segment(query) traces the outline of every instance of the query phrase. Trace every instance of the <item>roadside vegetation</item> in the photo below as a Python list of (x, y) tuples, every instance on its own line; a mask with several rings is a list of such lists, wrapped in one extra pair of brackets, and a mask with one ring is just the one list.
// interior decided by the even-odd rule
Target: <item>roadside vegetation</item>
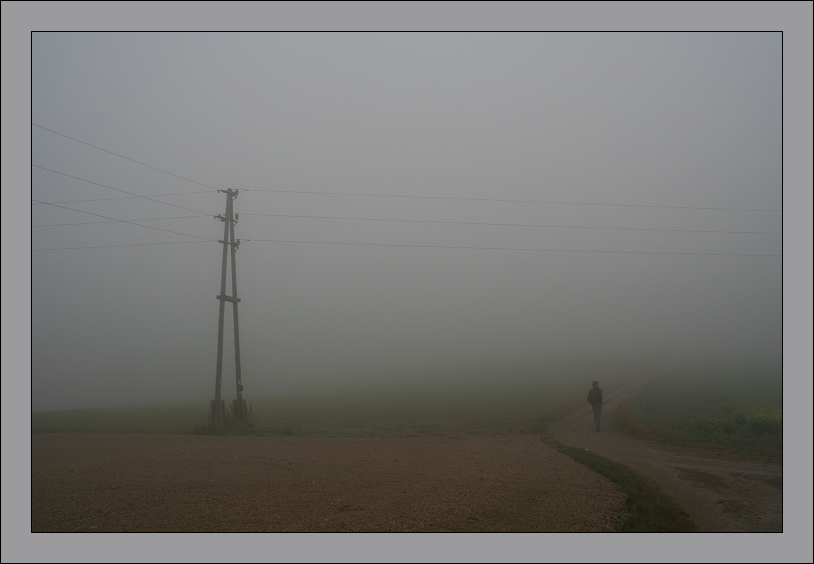
[(782, 460), (783, 419), (782, 414), (782, 369), (779, 363), (764, 362), (747, 365), (687, 365), (679, 369), (671, 376), (653, 380), (635, 396), (621, 403), (617, 413), (617, 425), (622, 432), (638, 438), (671, 444), (711, 449), (716, 451), (778, 461)]
[(696, 532), (697, 527), (690, 517), (673, 502), (662, 494), (658, 488), (652, 485), (644, 478), (627, 467), (585, 450), (566, 446), (557, 443), (556, 448), (562, 453), (587, 466), (615, 483), (626, 496), (627, 517), (620, 527), (619, 532)]

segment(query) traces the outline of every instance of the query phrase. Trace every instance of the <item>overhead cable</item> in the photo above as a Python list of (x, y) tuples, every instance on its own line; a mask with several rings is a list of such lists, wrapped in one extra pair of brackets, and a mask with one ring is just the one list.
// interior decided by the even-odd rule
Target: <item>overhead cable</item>
[(184, 241), (180, 242), (166, 242), (152, 243), (130, 244), (108, 245), (93, 246), (73, 247), (48, 248), (32, 249), (32, 252), (37, 251), (53, 251), (72, 250), (91, 249), (108, 248), (127, 247), (150, 246), (185, 244), (209, 242), (212, 241)]
[(359, 246), (372, 246), (418, 248), (466, 249), (477, 250), (522, 251), (545, 252), (578, 253), (601, 253), (624, 254), (644, 254), (677, 255), (724, 256), (767, 257), (781, 257), (782, 254), (713, 253), (681, 252), (631, 251), (592, 250), (562, 249), (519, 248), (497, 247), (457, 246), (377, 243), (353, 243), (320, 241), (261, 239), (243, 239), (241, 241), (256, 242), (292, 243)]
[(367, 218), (361, 217), (318, 216), (306, 215), (272, 214), (249, 213), (240, 213), (244, 216), (259, 216), (293, 218), (349, 220), (389, 222), (422, 223), (437, 224), (468, 225), (497, 226), (526, 227), (580, 229), (613, 230), (642, 231), (677, 232), (707, 233), (752, 234), (760, 234), (777, 235), (781, 232), (749, 231), (705, 230), (676, 229), (609, 227), (577, 226), (532, 224), (499, 223), (452, 221), (428, 220), (400, 219)]
[[(78, 203), (102, 201), (117, 200), (130, 199), (143, 198), (143, 196), (135, 195), (137, 196), (127, 196), (103, 198), (84, 199), (72, 200), (66, 200), (54, 202), (59, 204), (68, 203)], [(211, 194), (211, 191), (196, 191), (194, 192), (187, 192), (163, 194), (153, 195), (159, 197), (164, 197), (195, 194)], [(42, 205), (37, 203), (34, 205)]]
[[(32, 228), (39, 227), (69, 226), (84, 225), (107, 224), (120, 222), (123, 220), (117, 220), (113, 220), (105, 221), (83, 222), (70, 223), (52, 224), (32, 225)], [(205, 217), (203, 216), (195, 215), (197, 216), (180, 216), (159, 218), (155, 218), (133, 219), (128, 221), (134, 222), (149, 221), (158, 221), (193, 218), (198, 219)]]
[(61, 136), (78, 142), (119, 157), (124, 159), (170, 175), (203, 186), (210, 188), (214, 190), (219, 190), (216, 188), (208, 185), (188, 178), (153, 166), (142, 162), (119, 154), (102, 148), (45, 127), (39, 125), (32, 122), (32, 125), (39, 128)]
[(37, 202), (72, 211), (100, 217), (107, 219), (130, 224), (149, 229), (161, 231), (208, 241), (214, 241), (216, 240), (197, 236), (159, 228), (143, 225), (132, 221), (117, 219), (102, 215), (75, 209), (47, 202), (42, 202), (38, 200), (32, 200)]
[[(117, 188), (95, 182), (54, 170), (32, 164), (31, 166), (37, 168), (68, 177), (99, 186), (111, 189), (120, 192), (128, 194), (134, 197), (141, 198), (188, 211), (190, 211), (207, 216), (212, 214), (209, 214), (181, 206), (157, 200), (151, 197), (141, 195)], [(50, 203), (50, 205), (54, 205), (56, 203)], [(42, 204), (46, 202), (38, 202)]]
[(769, 212), (779, 212), (783, 210), (773, 209), (735, 208), (688, 206), (653, 205), (579, 202), (511, 199), (432, 196), (403, 195), (395, 194), (358, 193), (340, 192), (307, 191), (289, 190), (256, 189), (245, 189), (240, 192), (263, 192), (280, 193), (326, 195), (372, 197), (417, 199), (478, 201), (516, 203), (531, 203), (565, 205), (599, 206), (645, 208), (655, 208), (701, 210), (734, 211)]

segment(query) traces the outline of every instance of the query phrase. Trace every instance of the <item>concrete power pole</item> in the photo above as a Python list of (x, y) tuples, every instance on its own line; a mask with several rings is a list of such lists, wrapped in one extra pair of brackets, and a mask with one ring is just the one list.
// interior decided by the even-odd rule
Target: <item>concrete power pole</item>
[[(220, 294), (217, 297), (219, 301), (219, 317), (215, 399), (211, 402), (210, 421), (214, 424), (222, 424), (225, 407), (221, 394), (223, 353), (225, 302), (231, 302), (233, 306), (234, 338), (237, 398), (233, 401), (232, 412), (236, 419), (244, 421), (247, 417), (246, 401), (242, 396), (243, 387), (242, 383), (240, 359), (238, 304), (241, 300), (237, 297), (236, 264), (235, 253), (241, 241), (235, 239), (234, 228), (237, 218), (233, 213), (233, 200), (239, 195), (237, 190), (218, 190), (227, 194), (226, 213), (214, 217), (224, 222), (224, 239), (220, 241), (223, 245), (223, 252)], [(231, 296), (226, 295), (227, 250), (231, 247), (231, 272), (232, 292)]]

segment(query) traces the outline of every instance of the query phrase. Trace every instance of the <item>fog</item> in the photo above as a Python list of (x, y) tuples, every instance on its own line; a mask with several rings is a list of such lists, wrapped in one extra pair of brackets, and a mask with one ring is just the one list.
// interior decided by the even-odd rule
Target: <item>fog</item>
[[(225, 213), (225, 188), (238, 190), (236, 236), (242, 378), (247, 398), (296, 390), (322, 391), (365, 380), (381, 386), (481, 367), (524, 366), (583, 362), (671, 362), (697, 358), (774, 359), (782, 356), (782, 35), (778, 33), (648, 33), (424, 34), (36, 33), (32, 34), (31, 231), (32, 410), (45, 410), (207, 400), (214, 398), (223, 226), (214, 216)], [(236, 397), (231, 304), (226, 304), (223, 398)]]

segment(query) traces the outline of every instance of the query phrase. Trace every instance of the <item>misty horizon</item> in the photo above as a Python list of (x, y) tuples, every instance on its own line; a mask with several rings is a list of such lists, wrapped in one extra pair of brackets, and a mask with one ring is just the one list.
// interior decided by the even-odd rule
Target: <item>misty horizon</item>
[[(32, 411), (210, 400), (214, 395), (223, 226), (226, 188), (238, 190), (236, 236), (242, 378), (247, 398), (293, 390), (318, 391), (372, 380), (385, 387), (483, 367), (537, 366), (567, 363), (685, 361), (699, 358), (776, 359), (782, 358), (782, 36), (778, 33), (299, 34), (32, 33)], [(231, 303), (226, 306), (222, 394), (227, 401), (235, 396)]]

